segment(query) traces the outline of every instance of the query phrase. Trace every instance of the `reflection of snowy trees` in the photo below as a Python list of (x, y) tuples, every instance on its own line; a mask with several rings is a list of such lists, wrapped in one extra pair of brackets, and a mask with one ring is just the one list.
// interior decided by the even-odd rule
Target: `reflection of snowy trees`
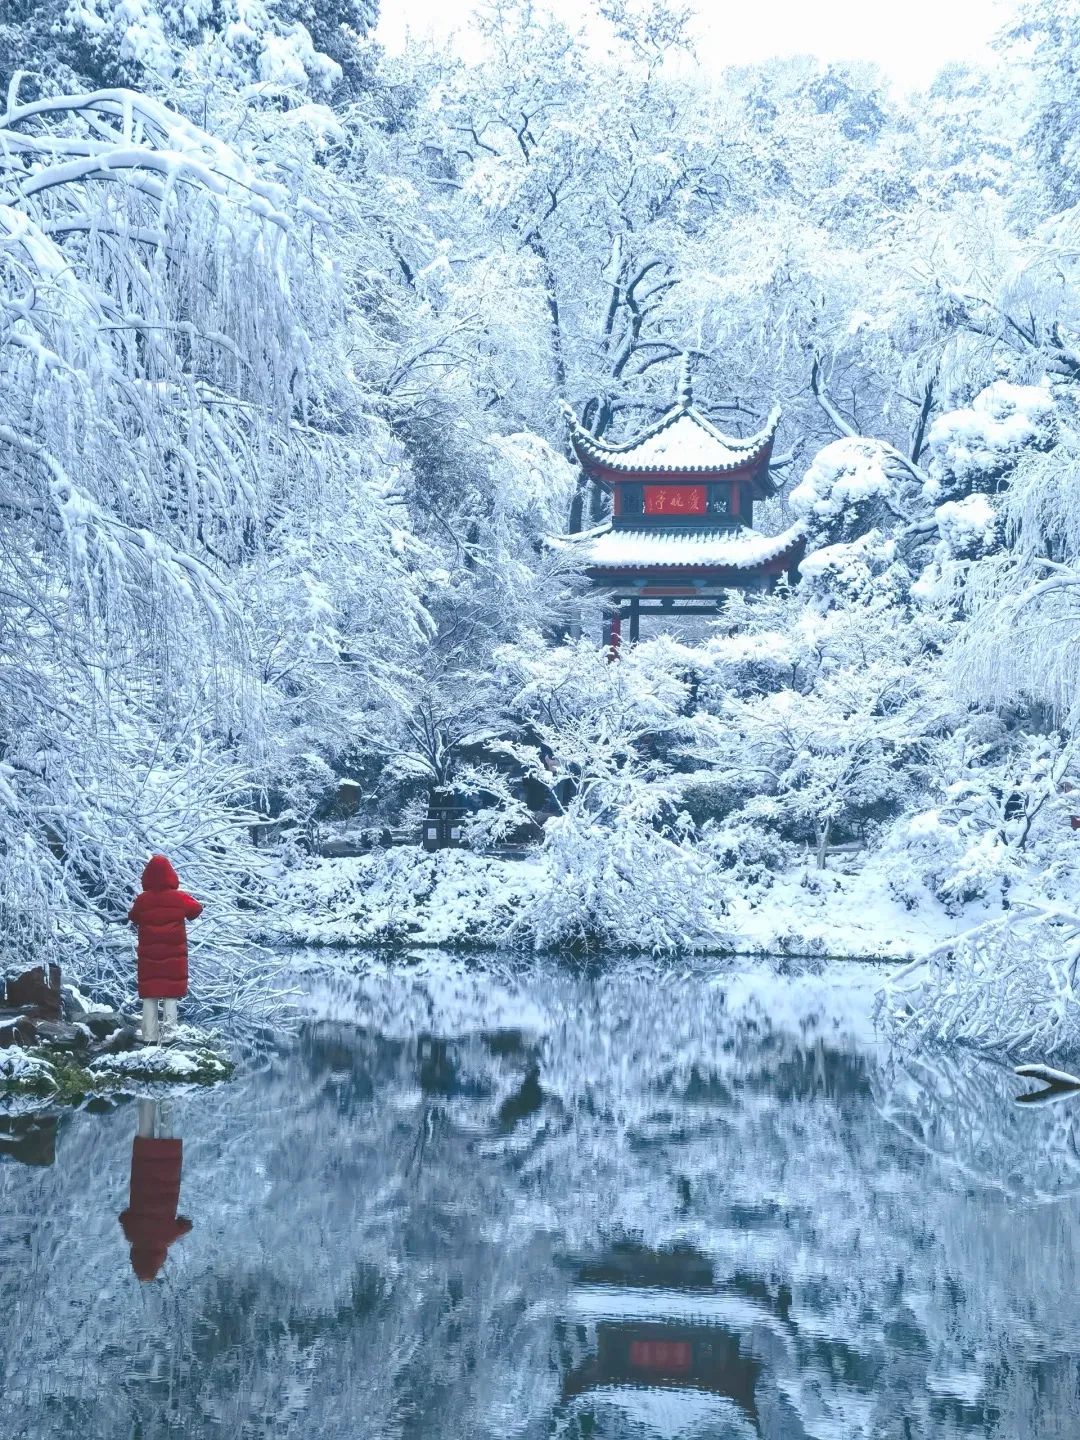
[[(372, 965), (327, 986), (312, 1005), (336, 1018), (305, 1030), (300, 1045), (229, 1087), (174, 1103), (175, 1130), (184, 1137), (183, 1207), (196, 1228), (173, 1248), (162, 1281), (136, 1291), (116, 1215), (124, 1203), (134, 1107), (67, 1123), (51, 1170), (0, 1167), (0, 1201), (9, 1220), (0, 1252), (0, 1299), (10, 1320), (1, 1382), (0, 1427), (16, 1435), (33, 1414), (41, 1435), (93, 1432), (164, 1434), (168, 1415), (182, 1415), (186, 1434), (346, 1434), (361, 1421), (364, 1435), (637, 1435), (731, 1433), (789, 1437), (1063, 1435), (1075, 1345), (1080, 1257), (1066, 1207), (1080, 1173), (1069, 1107), (1016, 1107), (1009, 1074), (975, 1061), (936, 1067), (876, 1048), (860, 971), (729, 974), (699, 965), (666, 974), (644, 962), (595, 971), (505, 964), (485, 971), (430, 956), (411, 965)], [(715, 1386), (586, 1385), (609, 1348), (659, 1334), (713, 1345)]]

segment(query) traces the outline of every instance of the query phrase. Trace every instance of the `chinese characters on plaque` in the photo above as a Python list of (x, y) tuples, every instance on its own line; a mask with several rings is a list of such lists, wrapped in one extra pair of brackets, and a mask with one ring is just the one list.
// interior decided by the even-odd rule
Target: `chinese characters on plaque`
[(707, 510), (707, 494), (705, 485), (681, 485), (663, 486), (645, 485), (644, 490), (644, 514), (649, 515), (705, 515)]

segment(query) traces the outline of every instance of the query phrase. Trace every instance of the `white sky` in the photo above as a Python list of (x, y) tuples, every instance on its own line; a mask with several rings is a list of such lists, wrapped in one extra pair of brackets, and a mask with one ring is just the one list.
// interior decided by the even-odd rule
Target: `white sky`
[[(690, 0), (699, 12), (700, 59), (711, 68), (795, 54), (814, 54), (825, 60), (869, 60), (877, 62), (902, 89), (926, 84), (942, 66), (952, 61), (986, 61), (991, 59), (988, 42), (1013, 9), (1011, 0), (868, 0)], [(476, 0), (383, 0), (378, 36), (389, 49), (400, 50), (408, 34), (434, 34), (443, 44), (453, 35), (452, 49), (471, 54), (467, 22)], [(549, 0), (551, 7), (571, 21), (582, 13), (582, 0)]]

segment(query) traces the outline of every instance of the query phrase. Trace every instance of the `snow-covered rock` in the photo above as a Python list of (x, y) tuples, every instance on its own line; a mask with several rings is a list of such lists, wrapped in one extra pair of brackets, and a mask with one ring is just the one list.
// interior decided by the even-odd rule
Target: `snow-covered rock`
[(224, 1078), (230, 1072), (227, 1063), (219, 1056), (207, 1050), (176, 1048), (170, 1045), (148, 1046), (126, 1053), (98, 1057), (88, 1066), (91, 1077), (122, 1077), (184, 1081)]
[(0, 1050), (0, 1087), (10, 1086), (25, 1089), (48, 1088), (52, 1085), (54, 1074), (52, 1065), (38, 1053), (18, 1046), (14, 1046)]

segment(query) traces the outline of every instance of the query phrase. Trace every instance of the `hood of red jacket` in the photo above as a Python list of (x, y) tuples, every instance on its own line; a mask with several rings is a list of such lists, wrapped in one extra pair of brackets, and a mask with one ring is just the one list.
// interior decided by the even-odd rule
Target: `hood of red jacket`
[(145, 1283), (154, 1280), (164, 1264), (167, 1256), (167, 1244), (140, 1243), (131, 1246), (130, 1257), (132, 1268), (138, 1280)]
[(161, 891), (179, 888), (179, 877), (168, 858), (161, 854), (152, 856), (145, 867), (142, 876), (142, 884), (145, 891)]

